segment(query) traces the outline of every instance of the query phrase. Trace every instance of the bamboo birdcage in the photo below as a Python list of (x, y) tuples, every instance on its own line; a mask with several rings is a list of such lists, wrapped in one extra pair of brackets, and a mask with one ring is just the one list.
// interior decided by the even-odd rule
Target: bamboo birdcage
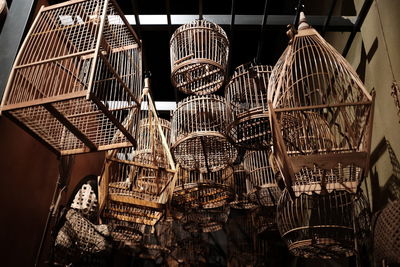
[(172, 200), (172, 204), (174, 208), (180, 211), (184, 211), (199, 208), (209, 209), (212, 208), (217, 208), (222, 206), (229, 202), (233, 197), (233, 193), (234, 175), (233, 170), (230, 166), (226, 168), (215, 172), (202, 173), (197, 171), (189, 171), (182, 168), (179, 169)]
[(220, 26), (206, 20), (196, 20), (188, 24), (183, 25), (176, 30), (170, 40), (171, 72), (171, 80), (174, 87), (187, 94), (208, 94), (217, 91), (223, 84), (225, 79), (229, 49), (229, 42), (226, 34)]
[(315, 194), (309, 195), (304, 193), (298, 197), (292, 200), (287, 190), (285, 189), (279, 201), (277, 211), (277, 224), (282, 238), (288, 246), (290, 252), (296, 256), (308, 258), (322, 258), (327, 259), (341, 257), (347, 257), (357, 253), (357, 244), (361, 239), (365, 237), (364, 233), (369, 231), (370, 223), (370, 217), (369, 206), (365, 198), (361, 192), (353, 194), (343, 190), (339, 191), (333, 191), (328, 194)]
[(277, 231), (276, 216), (276, 208), (275, 206), (267, 207), (261, 206), (253, 211), (251, 214), (254, 226), (255, 226), (258, 235), (260, 235), (274, 231)]
[(203, 96), (190, 96), (178, 103), (177, 107), (172, 116), (172, 131), (171, 135), (172, 151), (177, 162), (182, 168), (190, 170), (198, 170), (201, 172), (214, 172), (222, 169), (234, 162), (237, 156), (237, 151), (233, 145), (228, 142), (224, 134), (226, 125), (225, 116), (226, 111), (224, 98), (216, 95), (207, 95)]
[(269, 83), (268, 96), (273, 135), (274, 154), (287, 186), (297, 196), (303, 192), (330, 192), (334, 190), (346, 190), (354, 193), (368, 170), (373, 112), (373, 98), (367, 91), (360, 79), (347, 61), (313, 29), (306, 22), (303, 13), (298, 32), (293, 38), (273, 69)]
[(249, 174), (245, 169), (242, 162), (241, 164), (237, 164), (233, 165), (233, 179), (234, 177), (233, 185), (233, 189), (235, 196), (234, 200), (229, 203), (231, 208), (237, 209), (241, 209), (246, 210), (255, 208), (257, 205), (249, 200), (248, 193)]
[(238, 66), (226, 88), (225, 93), (227, 104), (227, 116), (228, 126), (226, 131), (228, 135), (237, 146), (244, 148), (253, 150), (258, 149), (265, 149), (270, 147), (272, 140), (268, 109), (267, 95), (268, 85), (268, 81), (272, 70), (272, 66), (256, 65), (249, 63)]
[(215, 232), (221, 230), (227, 221), (230, 211), (229, 205), (227, 205), (216, 208), (208, 209), (193, 209), (184, 213), (183, 217), (180, 220), (185, 231), (193, 233), (204, 233)]
[(153, 260), (157, 262), (165, 258), (167, 254), (171, 252), (173, 236), (172, 227), (172, 221), (165, 220), (161, 220), (154, 226), (147, 226), (144, 234), (142, 243), (140, 251), (138, 255), (139, 258), (149, 259)]
[(164, 205), (172, 196), (176, 175), (175, 164), (170, 153), (168, 145), (169, 141), (164, 137), (170, 134), (164, 134), (170, 130), (169, 124), (165, 121), (159, 119), (155, 110), (154, 104), (148, 91), (144, 90), (141, 115), (142, 117), (137, 127), (141, 131), (138, 137), (138, 143), (137, 150), (130, 148), (123, 148), (117, 151), (111, 152), (107, 157), (104, 171), (101, 178), (100, 189), (100, 208), (104, 217), (127, 221), (140, 224), (153, 225), (161, 218), (164, 210)]
[(275, 178), (275, 174), (271, 165), (269, 161), (270, 161), (269, 152), (262, 150), (257, 150), (253, 151), (247, 151), (244, 156), (244, 167), (249, 173), (249, 178), (247, 184), (248, 192), (248, 196), (251, 201), (265, 207), (272, 206), (276, 206), (276, 205), (281, 194), (281, 191), (277, 184)]
[(85, 1), (69, 1), (52, 6), (42, 7), (26, 37), (14, 64), (1, 105), (1, 110), (54, 152), (63, 155), (110, 149), (135, 145), (132, 125), (123, 123), (130, 109), (137, 109), (142, 85), (141, 60), (141, 43), (114, 0), (87, 0)]

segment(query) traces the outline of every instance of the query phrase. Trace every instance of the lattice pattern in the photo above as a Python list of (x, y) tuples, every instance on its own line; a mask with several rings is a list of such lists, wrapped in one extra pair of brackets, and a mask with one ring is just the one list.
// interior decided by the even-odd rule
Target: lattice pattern
[(118, 219), (112, 219), (109, 217), (105, 217), (104, 222), (108, 225), (111, 230), (111, 235), (113, 243), (115, 248), (126, 248), (131, 249), (135, 248), (139, 245), (143, 238), (143, 234), (145, 230), (145, 225), (140, 223), (131, 222)]
[(198, 170), (201, 172), (214, 172), (222, 169), (235, 160), (237, 156), (237, 152), (233, 145), (228, 142), (223, 134), (226, 126), (225, 116), (226, 108), (224, 98), (216, 95), (209, 95), (205, 96), (190, 96), (179, 102), (177, 107), (172, 116), (172, 132), (171, 136), (172, 148), (175, 158), (182, 168), (193, 170)]
[(234, 200), (230, 202), (230, 207), (236, 209), (245, 209), (243, 210), (252, 209), (258, 206), (257, 205), (249, 200), (248, 193), (249, 174), (248, 173), (244, 168), (243, 163), (232, 166), (234, 170), (234, 174), (233, 179), (234, 177), (233, 187), (235, 195), (235, 199)]
[(227, 221), (230, 211), (229, 206), (226, 205), (218, 208), (210, 209), (196, 209), (186, 212), (180, 221), (182, 224), (184, 230), (190, 232), (198, 232), (202, 233), (213, 232), (221, 230)]
[(291, 253), (297, 256), (308, 258), (322, 258), (326, 259), (338, 257), (346, 257), (354, 254), (356, 238), (359, 234), (369, 230), (364, 228), (369, 226), (370, 216), (368, 203), (360, 192), (356, 195), (351, 194), (346, 191), (334, 191), (330, 194), (322, 195), (315, 194), (311, 195), (303, 194), (293, 200), (286, 189), (278, 202), (277, 217), (277, 224), (283, 240), (286, 242)]
[(113, 1), (103, 0), (88, 0), (86, 1), (71, 1), (58, 5), (42, 8), (34, 22), (20, 50), (9, 79), (2, 103), (2, 111), (17, 120), (37, 138), (42, 141), (58, 154), (72, 154), (135, 145), (132, 125), (127, 120), (132, 109), (138, 109), (138, 101), (142, 84), (140, 42)]
[(211, 22), (204, 20), (196, 20), (178, 28), (173, 35), (170, 42), (171, 70), (171, 80), (173, 85), (179, 90), (187, 94), (208, 94), (217, 91), (223, 85), (226, 72), (229, 48), (229, 42), (226, 34), (221, 27)]
[(306, 23), (304, 17), (297, 33), (294, 37), (272, 71), (268, 89), (268, 99), (272, 105), (271, 115), (272, 119), (274, 152), (286, 183), (288, 187), (292, 187), (296, 194), (337, 190), (346, 190), (350, 192), (355, 192), (358, 185), (361, 181), (368, 166), (368, 156), (370, 152), (370, 146), (372, 127), (372, 116), (373, 98), (367, 91), (358, 76), (348, 62), (313, 29)]
[(229, 123), (227, 129), (227, 134), (236, 145), (248, 149), (260, 149), (270, 147), (272, 141), (268, 109), (267, 95), (268, 81), (272, 70), (272, 66), (254, 65), (249, 63), (237, 67), (232, 77), (225, 90), (225, 95), (227, 102), (227, 119)]

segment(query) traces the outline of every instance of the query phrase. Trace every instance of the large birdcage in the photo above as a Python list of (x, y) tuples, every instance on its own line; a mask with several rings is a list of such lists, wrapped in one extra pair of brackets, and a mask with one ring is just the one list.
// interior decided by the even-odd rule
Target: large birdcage
[(302, 13), (299, 29), (278, 61), (271, 74), (268, 91), (268, 99), (271, 105), (269, 109), (272, 123), (274, 152), (278, 164), (289, 190), (293, 191), (297, 196), (303, 192), (329, 192), (333, 190), (346, 190), (354, 193), (368, 170), (373, 113), (373, 98), (366, 89), (349, 63), (313, 29), (306, 22)]
[(270, 157), (268, 152), (264, 150), (256, 150), (252, 151), (247, 151), (244, 156), (244, 166), (245, 170), (249, 172), (249, 178), (247, 183), (248, 191), (248, 196), (250, 200), (262, 206), (276, 206), (276, 205), (281, 194), (281, 191), (277, 184), (274, 171), (270, 163)]
[(217, 208), (222, 206), (229, 202), (233, 197), (234, 174), (231, 166), (215, 172), (202, 173), (198, 171), (190, 171), (180, 168), (178, 171), (178, 176), (176, 181), (172, 200), (172, 204), (175, 209), (179, 211), (184, 211), (199, 208), (209, 209), (212, 208)]
[(56, 5), (41, 8), (24, 41), (11, 72), (1, 106), (2, 113), (8, 116), (57, 154), (72, 154), (100, 150), (105, 150), (135, 145), (133, 125), (129, 121), (128, 113), (133, 109), (137, 109), (142, 86), (141, 53), (141, 44), (135, 33), (114, 1), (102, 0), (87, 0), (85, 1), (69, 1)]
[(226, 130), (227, 134), (237, 146), (248, 149), (265, 149), (270, 147), (272, 140), (267, 99), (268, 81), (272, 70), (272, 66), (256, 65), (249, 63), (237, 67), (231, 79), (226, 88), (225, 93), (227, 104), (227, 117), (228, 125)]
[(308, 258), (322, 258), (327, 259), (341, 257), (347, 257), (356, 254), (357, 242), (363, 241), (359, 239), (365, 238), (365, 233), (370, 231), (370, 217), (369, 206), (361, 191), (355, 194), (344, 191), (333, 191), (328, 194), (302, 194), (293, 200), (287, 190), (285, 189), (279, 201), (277, 211), (277, 224), (282, 238), (288, 246), (290, 252), (296, 256)]
[(234, 177), (233, 186), (233, 191), (235, 195), (234, 200), (230, 202), (230, 207), (236, 209), (246, 210), (255, 208), (258, 205), (249, 200), (248, 193), (249, 174), (245, 169), (243, 163), (239, 163), (241, 164), (237, 164), (233, 165), (233, 179)]
[(208, 94), (217, 91), (223, 84), (225, 79), (229, 48), (229, 42), (226, 34), (220, 26), (206, 20), (195, 20), (193, 22), (183, 25), (176, 30), (170, 40), (171, 74), (171, 80), (174, 87), (187, 94)]
[(175, 164), (170, 153), (168, 145), (169, 141), (165, 138), (170, 134), (166, 134), (170, 129), (168, 122), (159, 119), (155, 110), (154, 104), (148, 91), (145, 90), (142, 105), (143, 109), (140, 114), (142, 118), (137, 127), (142, 130), (138, 136), (138, 149), (128, 148), (120, 149), (112, 152), (107, 156), (104, 170), (100, 182), (100, 208), (104, 217), (118, 219), (148, 225), (153, 225), (159, 220), (163, 213), (164, 209), (164, 204), (172, 197), (173, 189), (175, 182)]
[(182, 218), (179, 220), (182, 224), (184, 230), (188, 232), (203, 233), (215, 232), (221, 230), (227, 221), (230, 211), (229, 205), (227, 205), (216, 208), (210, 209), (193, 209), (184, 213)]
[(175, 159), (182, 168), (190, 170), (198, 170), (201, 172), (214, 172), (222, 169), (234, 162), (237, 156), (237, 151), (233, 145), (229, 143), (224, 135), (226, 125), (225, 116), (226, 109), (225, 104), (225, 98), (215, 95), (206, 95), (204, 96), (190, 96), (178, 103), (177, 107), (172, 116), (172, 132), (171, 137), (172, 149)]

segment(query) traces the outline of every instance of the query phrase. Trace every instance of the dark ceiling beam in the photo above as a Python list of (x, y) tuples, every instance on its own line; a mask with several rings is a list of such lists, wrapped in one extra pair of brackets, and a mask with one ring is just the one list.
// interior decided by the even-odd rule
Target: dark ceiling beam
[(334, 10), (337, 2), (337, 0), (332, 0), (331, 4), (327, 17), (326, 17), (324, 25), (322, 30), (321, 33), (322, 37), (323, 35), (324, 37), (329, 24)]
[(348, 40), (344, 48), (342, 53), (343, 57), (346, 57), (351, 47), (353, 41), (357, 33), (358, 32), (359, 32), (364, 21), (368, 13), (373, 2), (373, 0), (365, 0), (361, 9), (358, 15), (355, 23), (352, 30)]

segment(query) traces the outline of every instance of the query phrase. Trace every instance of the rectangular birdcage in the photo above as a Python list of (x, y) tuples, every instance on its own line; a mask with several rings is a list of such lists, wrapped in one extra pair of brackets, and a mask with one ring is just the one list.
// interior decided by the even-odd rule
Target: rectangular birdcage
[(139, 99), (142, 87), (141, 52), (141, 43), (114, 0), (74, 0), (51, 6), (41, 8), (26, 37), (14, 64), (1, 105), (1, 112), (10, 117), (53, 151), (61, 155), (87, 152), (135, 145), (135, 139), (126, 124), (127, 116), (131, 109), (138, 109)]

